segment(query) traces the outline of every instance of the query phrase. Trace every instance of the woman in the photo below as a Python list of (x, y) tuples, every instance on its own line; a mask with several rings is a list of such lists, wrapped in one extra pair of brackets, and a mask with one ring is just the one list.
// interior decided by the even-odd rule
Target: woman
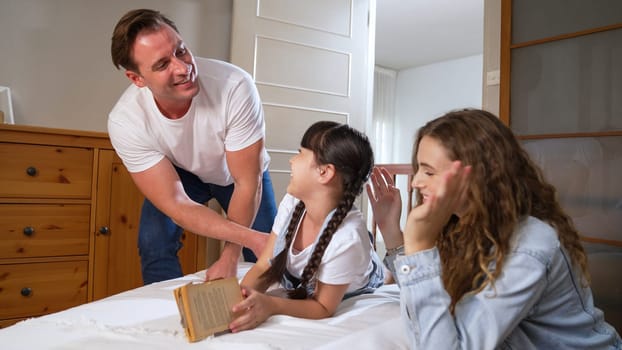
[(414, 147), (412, 164), (415, 174), (412, 184), (417, 191), (417, 206), (409, 213), (403, 235), (399, 226), (400, 204), (399, 193), (385, 169), (374, 169), (368, 189), (370, 201), (388, 250), (385, 263), (400, 284), (402, 310), (414, 347), (418, 349), (594, 349), (621, 349), (622, 341), (614, 329), (604, 321), (603, 313), (594, 307), (587, 269), (587, 259), (572, 221), (563, 211), (557, 201), (554, 187), (548, 184), (510, 130), (493, 115), (485, 111), (470, 109), (451, 112), (428, 123), (419, 130)]

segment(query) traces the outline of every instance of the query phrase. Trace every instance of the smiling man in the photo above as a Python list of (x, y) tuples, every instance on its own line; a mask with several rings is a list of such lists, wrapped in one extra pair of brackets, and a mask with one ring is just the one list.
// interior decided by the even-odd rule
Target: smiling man
[[(194, 57), (171, 20), (155, 10), (139, 9), (126, 13), (114, 28), (111, 47), (112, 62), (119, 69), (125, 69), (125, 74), (132, 83), (125, 91), (109, 114), (108, 129), (112, 143), (138, 188), (146, 198), (142, 208), (138, 242), (144, 284), (182, 276), (177, 253), (181, 247), (180, 236), (183, 228), (195, 233), (227, 241), (220, 258), (207, 270), (207, 279), (234, 276), (242, 246), (247, 246), (256, 254), (261, 253), (267, 237), (239, 229), (233, 223), (270, 233), (276, 210), (273, 191), (268, 171), (269, 157), (264, 147), (265, 123), (259, 95), (250, 75), (234, 65), (216, 60)], [(227, 220), (203, 204), (214, 197), (227, 213)], [(245, 251), (245, 259), (253, 261), (253, 253)]]

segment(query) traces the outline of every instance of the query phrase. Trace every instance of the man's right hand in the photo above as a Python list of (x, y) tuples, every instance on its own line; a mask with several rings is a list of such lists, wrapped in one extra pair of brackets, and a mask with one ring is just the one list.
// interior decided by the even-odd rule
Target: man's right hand
[(209, 267), (206, 272), (206, 281), (221, 278), (225, 278), (237, 276), (237, 269), (242, 247), (230, 242), (226, 242), (222, 251), (220, 258)]
[(225, 278), (237, 276), (237, 261), (233, 263), (228, 259), (224, 259), (221, 257), (208, 268), (206, 272), (206, 281), (222, 278)]

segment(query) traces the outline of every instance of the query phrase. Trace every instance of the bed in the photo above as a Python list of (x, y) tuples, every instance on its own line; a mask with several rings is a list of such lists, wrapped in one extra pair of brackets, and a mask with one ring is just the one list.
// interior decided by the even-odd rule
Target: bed
[[(225, 334), (191, 343), (186, 339), (173, 295), (173, 289), (186, 283), (204, 280), (205, 270), (179, 278), (156, 283), (131, 290), (97, 301), (41, 317), (28, 319), (0, 331), (1, 349), (187, 349), (329, 349), (357, 348), (362, 349), (406, 349), (408, 342), (400, 320), (398, 287), (394, 284), (385, 285), (372, 294), (362, 295), (343, 301), (333, 317), (320, 320), (309, 320), (280, 315), (273, 316), (256, 329), (233, 334)], [(251, 265), (241, 262), (237, 277), (241, 278)]]
[[(230, 333), (208, 338), (192, 344), (186, 338), (173, 294), (173, 289), (190, 282), (204, 281), (205, 270), (196, 273), (134, 289), (59, 312), (25, 320), (14, 325), (0, 330), (0, 348), (4, 350), (14, 349), (170, 349), (326, 349), (342, 350), (346, 348), (365, 349), (407, 349), (409, 344), (400, 316), (399, 289), (396, 284), (386, 284), (371, 294), (360, 295), (343, 301), (333, 317), (320, 320), (310, 320), (278, 315), (272, 317), (255, 329), (234, 334)], [(412, 167), (407, 164), (381, 164), (390, 172), (405, 195), (405, 211), (410, 211), (413, 193), (410, 183), (412, 179)], [(238, 278), (242, 278), (251, 265), (247, 263), (241, 263), (238, 270)], [(371, 229), (376, 237), (376, 226), (374, 222)], [(383, 246), (378, 252), (383, 254)]]

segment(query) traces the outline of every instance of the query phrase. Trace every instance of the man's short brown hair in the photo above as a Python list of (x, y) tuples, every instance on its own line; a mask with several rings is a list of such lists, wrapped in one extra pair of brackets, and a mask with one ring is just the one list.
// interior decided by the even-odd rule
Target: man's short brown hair
[(132, 49), (138, 34), (144, 30), (151, 31), (158, 30), (163, 25), (168, 25), (178, 32), (177, 28), (173, 21), (169, 19), (158, 11), (149, 9), (136, 9), (128, 12), (119, 20), (114, 29), (111, 41), (111, 55), (113, 63), (117, 69), (124, 68), (138, 73), (138, 68), (132, 57)]

